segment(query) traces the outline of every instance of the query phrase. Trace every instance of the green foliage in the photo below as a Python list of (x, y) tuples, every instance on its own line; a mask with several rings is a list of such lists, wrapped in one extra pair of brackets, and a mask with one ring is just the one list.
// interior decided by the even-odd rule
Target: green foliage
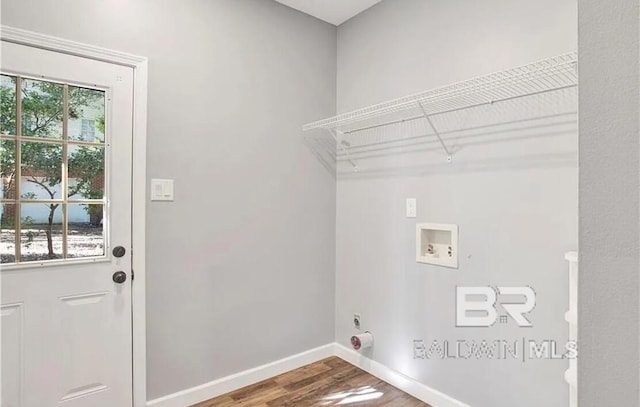
[(33, 81), (25, 79), (22, 91), (22, 135), (36, 137), (51, 137), (60, 138), (62, 115), (63, 117), (63, 86), (55, 83), (37, 81)]
[(103, 134), (105, 134), (105, 118), (103, 114), (102, 116), (98, 117), (96, 121), (96, 129), (97, 129)]
[(70, 177), (75, 178), (76, 182), (74, 186), (70, 188), (69, 195), (82, 194), (85, 198), (96, 199), (101, 199), (103, 194), (102, 181), (97, 188), (94, 183), (99, 177), (103, 176), (104, 166), (104, 148), (100, 147), (80, 146), (72, 150), (68, 161)]
[(16, 95), (15, 90), (16, 85), (14, 77), (1, 76), (0, 97), (0, 132), (4, 134), (15, 134), (16, 130), (16, 113), (15, 109), (16, 105), (15, 100)]
[[(25, 85), (22, 90), (22, 136), (46, 138), (61, 138), (63, 111), (63, 86), (59, 84), (25, 79)], [(37, 184), (54, 199), (53, 188), (62, 182), (62, 144), (26, 142), (21, 145), (22, 151), (21, 157), (23, 172), (33, 173), (38, 182), (34, 179), (26, 179)], [(104, 170), (104, 148), (81, 146), (70, 150), (69, 167), (73, 169), (72, 177), (77, 178), (76, 186), (70, 195), (81, 193), (88, 198), (99, 198), (102, 190), (93, 189), (91, 185), (96, 177), (101, 176)], [(89, 89), (70, 87), (69, 94), (69, 117), (72, 119), (81, 117), (84, 109), (93, 105), (103, 97), (101, 92)], [(10, 81), (3, 77), (0, 104), (2, 115), (0, 123), (3, 129), (9, 129), (15, 121), (16, 102), (15, 97), (15, 89), (4, 85), (11, 84), (15, 85), (15, 79)], [(15, 141), (3, 140), (0, 146), (0, 175), (5, 178), (15, 176)], [(104, 132), (104, 117), (99, 117), (98, 125)]]
[(39, 234), (40, 233), (33, 231), (35, 230), (30, 229), (34, 222), (32, 217), (28, 216), (26, 216), (22, 221), (22, 227), (27, 230), (26, 234), (27, 240), (25, 243), (25, 247), (29, 248), (35, 239)]
[(0, 140), (0, 175), (4, 182), (4, 186), (3, 197), (11, 197), (11, 191), (15, 184), (15, 142), (8, 140)]
[[(21, 124), (22, 135), (28, 137), (61, 139), (64, 110), (63, 101), (64, 86), (56, 83), (25, 79), (21, 90), (22, 106)], [(56, 189), (62, 182), (63, 144), (40, 142), (23, 142), (21, 146), (21, 156), (23, 179), (35, 185), (51, 199), (60, 198)], [(104, 147), (82, 146), (69, 146), (68, 155), (69, 177), (75, 180), (69, 187), (69, 196), (80, 194), (85, 198), (98, 199), (103, 196), (104, 156)], [(4, 134), (15, 134), (16, 120), (16, 83), (13, 77), (2, 76), (0, 90), (0, 131)], [(70, 119), (82, 118), (85, 109), (99, 108), (104, 97), (103, 92), (70, 86), (68, 97), (68, 114)], [(9, 190), (14, 187), (16, 170), (16, 153), (15, 142), (11, 140), (3, 140), (0, 144), (0, 176), (3, 180), (4, 196), (9, 197)], [(49, 211), (49, 223), (47, 233), (50, 257), (54, 256), (51, 239), (52, 224), (55, 212), (60, 205), (46, 204)], [(104, 134), (104, 115), (96, 120), (96, 129)], [(87, 209), (90, 214), (99, 213), (99, 221), (102, 217), (102, 208), (98, 211), (95, 205), (88, 205)], [(36, 195), (29, 196), (23, 195), (23, 198), (34, 198)]]
[[(22, 93), (22, 135), (34, 137), (48, 137), (61, 138), (63, 114), (63, 85), (55, 83), (29, 80), (25, 78)], [(82, 116), (83, 110), (102, 98), (102, 93), (96, 90), (74, 87), (69, 87), (69, 119), (76, 119)], [(15, 98), (7, 98), (7, 112), (15, 112)]]
[(60, 198), (55, 196), (56, 192), (53, 188), (62, 182), (62, 145), (58, 144), (42, 143), (22, 143), (22, 151), (21, 156), (22, 166), (22, 170), (25, 174), (28, 181), (36, 184), (47, 192), (51, 199)]
[[(81, 146), (70, 155), (68, 164), (71, 172), (70, 176), (74, 177), (77, 180), (74, 186), (70, 187), (69, 194), (71, 196), (79, 193), (86, 198), (93, 199), (101, 199), (104, 193), (102, 176), (103, 178), (104, 148), (84, 146)], [(103, 210), (102, 205), (86, 205), (85, 208), (90, 217), (90, 222), (95, 226), (99, 226), (103, 216)], [(81, 175), (76, 177), (76, 174)]]

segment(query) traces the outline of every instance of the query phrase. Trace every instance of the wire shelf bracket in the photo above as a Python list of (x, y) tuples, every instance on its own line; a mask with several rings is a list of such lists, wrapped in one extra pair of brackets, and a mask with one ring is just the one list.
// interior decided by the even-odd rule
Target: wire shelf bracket
[(350, 154), (345, 147), (344, 133), (334, 129), (327, 129), (335, 141), (337, 146), (345, 155), (348, 161), (352, 166), (355, 172), (359, 170), (358, 164), (356, 160), (352, 158)]
[(430, 127), (434, 133), (447, 156), (447, 162), (450, 163), (452, 162), (452, 155), (449, 149), (448, 149), (441, 136), (426, 110), (423, 105), (422, 102), (418, 102), (419, 105), (424, 115), (424, 117)]

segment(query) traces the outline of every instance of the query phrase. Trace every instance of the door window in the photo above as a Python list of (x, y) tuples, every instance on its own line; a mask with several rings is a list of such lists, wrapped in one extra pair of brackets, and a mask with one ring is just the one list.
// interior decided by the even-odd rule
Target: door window
[(106, 95), (104, 90), (2, 74), (0, 78), (0, 227), (0, 258), (3, 265), (21, 263), (104, 257), (105, 253), (107, 222), (105, 177), (106, 163)]

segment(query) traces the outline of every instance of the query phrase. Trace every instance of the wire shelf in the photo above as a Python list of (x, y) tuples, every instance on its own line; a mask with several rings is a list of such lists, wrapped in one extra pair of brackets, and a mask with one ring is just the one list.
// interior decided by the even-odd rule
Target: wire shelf
[(349, 157), (349, 151), (354, 148), (361, 148), (371, 144), (426, 135), (435, 136), (451, 162), (451, 153), (440, 135), (438, 128), (440, 122), (455, 119), (467, 110), (482, 110), (484, 115), (498, 103), (508, 102), (522, 110), (535, 109), (534, 103), (521, 101), (519, 99), (538, 95), (548, 104), (553, 104), (555, 99), (548, 94), (553, 93), (561, 94), (565, 91), (573, 92), (578, 83), (577, 66), (577, 52), (572, 52), (548, 59), (486, 75), (397, 99), (310, 123), (303, 126), (303, 131), (307, 132), (319, 129), (326, 130), (334, 141), (332, 145), (317, 135), (311, 137), (311, 144), (324, 147), (323, 160), (328, 162), (343, 157), (357, 168), (357, 163)]

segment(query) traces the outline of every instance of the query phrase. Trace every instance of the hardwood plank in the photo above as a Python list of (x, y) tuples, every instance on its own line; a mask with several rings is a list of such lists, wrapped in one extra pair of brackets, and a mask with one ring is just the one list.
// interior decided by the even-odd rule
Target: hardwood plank
[(321, 361), (310, 365), (304, 366), (303, 367), (283, 374), (274, 378), (275, 381), (281, 385), (285, 385), (295, 383), (308, 378), (315, 375), (326, 371), (331, 370), (331, 367)]
[(229, 397), (225, 396), (221, 396), (214, 399), (203, 402), (191, 407), (229, 407), (234, 406), (235, 401)]
[(251, 406), (256, 405), (262, 405), (267, 406), (269, 402), (279, 398), (287, 394), (287, 391), (281, 388), (274, 389), (266, 389), (252, 396), (245, 399), (240, 400), (236, 400), (236, 403), (240, 402), (243, 405)]
[(229, 397), (236, 401), (248, 398), (257, 393), (259, 393), (265, 390), (277, 389), (280, 385), (273, 380), (274, 379), (270, 379), (252, 385), (235, 391), (228, 394), (228, 398)]
[(323, 363), (332, 368), (338, 368), (347, 365), (349, 365), (349, 363), (342, 359), (337, 357), (330, 357), (322, 361)]
[(426, 404), (337, 357), (331, 357), (246, 387), (196, 405), (191, 407), (300, 407), (335, 406), (339, 403), (348, 399), (353, 401), (353, 405), (366, 406), (401, 407), (431, 407)]

